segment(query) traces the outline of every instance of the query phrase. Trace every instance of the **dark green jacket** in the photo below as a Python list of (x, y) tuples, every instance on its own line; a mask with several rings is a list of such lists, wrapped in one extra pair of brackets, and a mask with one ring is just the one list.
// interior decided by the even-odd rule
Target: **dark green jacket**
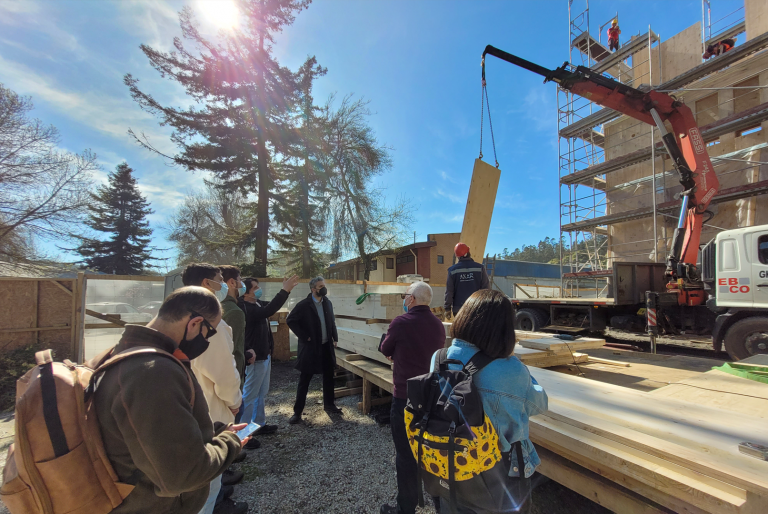
[(241, 378), (241, 390), (244, 382), (245, 372), (245, 354), (244, 356), (246, 318), (244, 313), (239, 307), (235, 299), (231, 296), (227, 296), (221, 303), (223, 312), (222, 317), (227, 324), (231, 327), (234, 345), (233, 354), (237, 368)]
[[(195, 395), (194, 406), (189, 405), (191, 393), (187, 375), (177, 362), (166, 356), (151, 354), (131, 357), (104, 372), (97, 384), (94, 401), (107, 455), (121, 481), (136, 486), (113, 514), (196, 514), (204, 505), (208, 495), (210, 481), (222, 473), (240, 452), (240, 441), (234, 433), (222, 431), (216, 436), (203, 392), (192, 373)], [(178, 344), (153, 328), (128, 325), (114, 353), (136, 346), (152, 346), (173, 354)]]

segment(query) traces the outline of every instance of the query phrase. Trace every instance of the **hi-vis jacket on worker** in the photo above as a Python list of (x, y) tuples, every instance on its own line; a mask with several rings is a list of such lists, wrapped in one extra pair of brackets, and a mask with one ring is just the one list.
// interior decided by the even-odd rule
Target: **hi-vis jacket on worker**
[(446, 313), (452, 312), (455, 316), (467, 299), (476, 291), (482, 289), (490, 289), (490, 282), (484, 266), (471, 258), (470, 249), (466, 244), (460, 242), (455, 247), (454, 252), (459, 259), (457, 263), (449, 268), (446, 283), (445, 301), (444, 306)]

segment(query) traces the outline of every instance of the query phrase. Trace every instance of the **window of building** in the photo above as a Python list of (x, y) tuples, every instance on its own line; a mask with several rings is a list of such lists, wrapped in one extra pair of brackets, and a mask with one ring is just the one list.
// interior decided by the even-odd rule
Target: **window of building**
[(412, 255), (408, 255), (406, 258), (406, 262), (414, 262), (414, 256)]
[(758, 238), (758, 258), (762, 264), (768, 264), (768, 235), (763, 235)]
[(377, 269), (378, 260), (376, 259), (372, 259), (371, 264), (371, 269), (372, 271), (376, 271)]
[(386, 258), (386, 269), (394, 269), (394, 258)]
[(437, 263), (439, 264), (443, 264), (444, 262), (444, 256), (442, 255), (438, 255), (437, 258)]
[(762, 130), (762, 126), (758, 125), (753, 127), (752, 127), (739, 131), (736, 132), (736, 137), (739, 137), (758, 132)]

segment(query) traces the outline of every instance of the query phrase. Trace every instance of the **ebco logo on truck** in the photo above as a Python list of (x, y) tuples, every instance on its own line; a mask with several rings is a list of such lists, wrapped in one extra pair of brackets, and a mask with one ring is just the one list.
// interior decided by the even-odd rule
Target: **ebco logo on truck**
[(750, 278), (718, 278), (719, 292), (722, 293), (750, 293)]

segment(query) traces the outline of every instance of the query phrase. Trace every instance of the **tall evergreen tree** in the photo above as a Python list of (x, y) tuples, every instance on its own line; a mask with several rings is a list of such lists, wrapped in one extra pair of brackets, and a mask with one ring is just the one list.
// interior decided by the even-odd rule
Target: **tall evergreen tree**
[[(293, 22), (296, 14), (308, 6), (310, 0), (240, 0), (241, 27), (215, 41), (208, 40), (199, 31), (192, 11), (189, 7), (181, 11), (180, 18), (183, 40), (174, 38), (175, 52), (162, 52), (145, 45), (140, 46), (152, 65), (163, 76), (180, 83), (200, 107), (184, 109), (160, 105), (152, 96), (138, 89), (138, 80), (127, 74), (124, 80), (136, 102), (144, 109), (158, 116), (164, 124), (174, 128), (172, 139), (181, 151), (168, 158), (189, 170), (206, 170), (214, 173), (229, 187), (247, 194), (257, 193), (257, 222), (249, 237), (254, 247), (254, 265), (259, 276), (266, 276), (271, 204), (275, 188), (280, 180), (277, 160), (290, 153), (288, 148), (295, 138), (293, 110), (300, 99), (297, 74), (279, 64), (272, 54), (274, 35)], [(304, 66), (323, 74), (314, 57), (309, 57)], [(139, 143), (152, 150), (161, 153), (143, 136), (134, 135)]]
[(324, 149), (323, 135), (325, 116), (317, 114), (322, 110), (313, 104), (312, 88), (315, 78), (325, 73), (325, 69), (318, 69), (306, 64), (298, 71), (301, 112), (295, 131), (297, 135), (289, 149), (279, 170), (283, 186), (275, 198), (272, 208), (273, 220), (281, 232), (274, 231), (272, 237), (280, 245), (275, 254), (283, 259), (290, 271), (304, 278), (310, 278), (320, 273), (327, 266), (327, 255), (317, 249), (327, 227), (326, 219), (329, 204), (326, 195), (329, 178), (321, 156)]
[(110, 235), (106, 240), (80, 237), (81, 243), (76, 250), (83, 258), (85, 265), (100, 272), (123, 275), (135, 275), (144, 272), (148, 266), (148, 261), (152, 260), (149, 243), (152, 231), (146, 218), (152, 211), (139, 189), (131, 167), (124, 161), (109, 176), (109, 184), (98, 187), (96, 193), (91, 193), (92, 203), (90, 210), (89, 219), (85, 224), (95, 231)]

